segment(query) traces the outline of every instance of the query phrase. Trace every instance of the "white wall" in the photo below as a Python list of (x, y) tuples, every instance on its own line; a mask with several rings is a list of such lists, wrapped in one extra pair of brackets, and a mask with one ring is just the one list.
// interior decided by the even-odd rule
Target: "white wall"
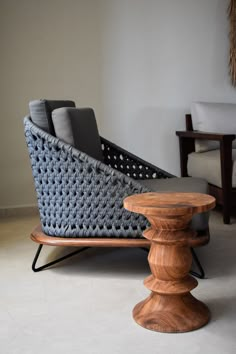
[(2, 0), (0, 5), (1, 47), (1, 122), (0, 143), (1, 163), (1, 207), (31, 204), (35, 202), (31, 173), (23, 135), (22, 118), (27, 112), (28, 101), (37, 98), (67, 98), (74, 99), (78, 105), (94, 107), (97, 117), (101, 134), (162, 168), (179, 175), (179, 162), (178, 141), (175, 135), (175, 130), (184, 128), (184, 115), (189, 112), (191, 101), (196, 100), (235, 102), (236, 92), (232, 87), (228, 75), (228, 29), (227, 12), (228, 0), (40, 0)]
[(41, 98), (62, 99), (71, 99), (85, 106), (92, 105), (99, 114), (101, 102), (100, 95), (100, 66), (101, 18), (97, 5), (98, 1), (90, 0), (81, 1), (73, 0), (0, 0), (0, 32), (1, 54), (0, 74), (1, 120), (0, 138), (1, 174), (0, 207), (34, 204), (36, 201), (28, 155), (23, 132), (23, 118), (28, 112), (28, 102), (33, 99)]

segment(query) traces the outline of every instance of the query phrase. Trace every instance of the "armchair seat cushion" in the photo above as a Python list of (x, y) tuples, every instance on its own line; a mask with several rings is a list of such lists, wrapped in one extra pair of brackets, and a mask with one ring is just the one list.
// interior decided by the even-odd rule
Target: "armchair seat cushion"
[[(218, 187), (222, 188), (221, 173), (220, 150), (212, 150), (202, 153), (198, 153), (194, 152), (188, 155), (188, 160), (187, 169), (188, 175), (205, 179), (210, 183)], [(233, 162), (232, 171), (232, 187), (235, 188), (236, 186), (236, 149), (232, 149), (232, 158)]]
[[(180, 178), (175, 178), (163, 179), (154, 179), (140, 180), (138, 181), (151, 191), (156, 192), (162, 191), (185, 192), (191, 192), (208, 194), (208, 184), (206, 180), (199, 178), (184, 177)], [(209, 212), (205, 212), (198, 214), (194, 215), (192, 221), (191, 225), (193, 229), (199, 231), (208, 229), (209, 216)]]
[(175, 178), (161, 179), (154, 179), (140, 180), (138, 181), (152, 191), (158, 192), (159, 191), (164, 191), (183, 192), (208, 193), (208, 183), (203, 179), (199, 178), (183, 177), (179, 178), (177, 177), (173, 177)]

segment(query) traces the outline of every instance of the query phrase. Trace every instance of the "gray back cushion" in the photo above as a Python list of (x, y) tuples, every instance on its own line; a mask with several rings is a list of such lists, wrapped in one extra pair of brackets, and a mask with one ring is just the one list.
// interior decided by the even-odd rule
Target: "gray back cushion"
[(103, 157), (100, 138), (98, 131), (95, 115), (93, 109), (89, 108), (57, 108), (52, 113), (52, 118), (56, 136), (65, 142), (73, 146), (79, 150), (85, 153), (98, 160), (103, 161)]
[(55, 136), (55, 132), (53, 124), (51, 115), (53, 110), (58, 108), (65, 107), (75, 107), (75, 103), (73, 101), (67, 100), (51, 100), (42, 99), (38, 100), (30, 101), (29, 105), (30, 115), (32, 120), (36, 125), (50, 134)]

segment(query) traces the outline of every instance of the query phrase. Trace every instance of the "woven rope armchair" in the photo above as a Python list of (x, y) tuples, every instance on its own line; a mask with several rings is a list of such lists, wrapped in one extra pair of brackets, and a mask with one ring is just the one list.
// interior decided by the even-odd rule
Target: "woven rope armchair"
[[(43, 131), (33, 124), (29, 118), (25, 118), (25, 135), (29, 151), (37, 196), (41, 222), (43, 231), (48, 235), (66, 237), (129, 237), (133, 238), (142, 237), (142, 231), (148, 226), (145, 218), (126, 211), (123, 207), (123, 199), (129, 195), (139, 193), (148, 192), (148, 188), (110, 166), (87, 155)], [(104, 149), (106, 153), (106, 160), (113, 164), (119, 156), (122, 160), (119, 167), (127, 171), (138, 169), (147, 177), (156, 176), (166, 178), (170, 175), (132, 156), (122, 150), (117, 149), (115, 145), (103, 139)]]
[[(197, 185), (195, 179), (180, 179), (161, 169), (141, 159), (98, 135), (94, 112), (90, 109), (76, 109), (72, 101), (51, 101), (41, 100), (32, 102), (30, 109), (32, 114), (24, 119), (25, 135), (31, 163), (38, 203), (41, 225), (35, 228), (31, 235), (32, 240), (39, 244), (32, 266), (33, 271), (39, 271), (88, 248), (92, 246), (131, 247), (149, 247), (149, 243), (142, 235), (143, 230), (147, 228), (148, 222), (144, 217), (129, 212), (123, 208), (123, 199), (129, 195), (153, 191), (149, 184), (153, 182), (158, 183), (158, 190), (171, 190), (174, 186), (182, 184), (181, 188), (186, 190), (186, 185), (191, 181), (190, 189)], [(67, 255), (40, 267), (35, 267), (43, 245), (76, 246), (81, 248)], [(73, 147), (70, 141), (75, 130), (82, 127), (87, 129), (89, 124), (89, 131), (93, 129), (92, 138), (88, 137), (83, 140), (83, 133), (78, 142), (73, 140)], [(196, 237), (194, 247), (209, 242), (208, 220), (204, 227), (203, 237)], [(196, 257), (197, 264), (200, 268), (202, 276), (205, 275)], [(164, 182), (172, 181), (172, 187), (165, 184), (161, 186)], [(95, 145), (96, 150), (91, 149), (91, 144)], [(96, 152), (97, 147), (101, 149), (100, 154)], [(85, 151), (90, 148), (90, 155)], [(61, 108), (65, 105), (70, 108)], [(53, 126), (53, 132), (49, 129)]]

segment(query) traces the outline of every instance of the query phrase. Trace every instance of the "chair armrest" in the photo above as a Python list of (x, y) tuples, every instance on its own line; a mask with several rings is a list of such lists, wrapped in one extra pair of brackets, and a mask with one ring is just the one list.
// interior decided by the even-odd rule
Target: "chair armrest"
[(104, 163), (109, 166), (117, 170), (134, 179), (142, 180), (147, 179), (158, 179), (175, 177), (175, 176), (142, 159), (102, 137), (100, 137), (101, 141), (104, 159)]
[[(221, 170), (221, 174), (222, 186), (224, 193), (225, 198), (231, 194), (232, 188), (232, 143), (236, 136), (233, 134), (225, 134), (205, 132), (195, 131), (177, 131), (176, 134), (179, 138), (180, 156), (181, 176), (188, 176), (187, 170), (187, 166), (188, 156), (191, 152), (195, 151), (195, 147), (194, 143), (195, 139), (203, 140), (220, 141), (220, 150)], [(227, 204), (225, 200), (223, 204)]]
[(176, 135), (179, 137), (180, 159), (181, 172), (181, 176), (184, 177), (188, 176), (187, 171), (187, 166), (188, 156), (190, 153), (195, 151), (195, 147), (194, 143), (195, 139), (206, 140), (219, 141), (220, 143), (221, 159), (228, 167), (231, 163), (232, 159), (232, 142), (236, 137), (235, 135), (231, 134), (225, 134), (205, 132), (195, 131), (176, 131)]
[(204, 140), (208, 140), (223, 141), (223, 140), (232, 141), (236, 138), (236, 135), (230, 134), (224, 134), (207, 132), (195, 131), (176, 131), (176, 135), (180, 137), (178, 138), (187, 138)]

